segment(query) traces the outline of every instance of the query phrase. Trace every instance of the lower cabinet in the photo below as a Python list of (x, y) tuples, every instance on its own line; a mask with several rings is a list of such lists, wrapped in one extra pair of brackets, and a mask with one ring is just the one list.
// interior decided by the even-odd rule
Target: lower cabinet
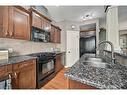
[(68, 79), (68, 88), (71, 89), (97, 89), (97, 88), (89, 85), (83, 84), (74, 80), (72, 80)]
[(64, 68), (64, 65), (62, 63), (62, 54), (58, 54), (57, 56), (56, 54), (56, 58), (55, 69), (56, 74), (57, 73), (62, 69)]
[(33, 60), (28, 60), (23, 62), (12, 64), (7, 65), (3, 66), (0, 66), (0, 79), (4, 79), (2, 78), (9, 77), (7, 78), (11, 79), (12, 89), (35, 89), (36, 87), (36, 60), (32, 59)]
[(30, 61), (26, 61), (21, 63), (17, 63), (17, 64), (13, 66), (12, 81), (12, 88), (15, 89), (32, 89), (36, 88), (36, 63), (35, 62), (37, 61), (33, 60), (28, 60)]

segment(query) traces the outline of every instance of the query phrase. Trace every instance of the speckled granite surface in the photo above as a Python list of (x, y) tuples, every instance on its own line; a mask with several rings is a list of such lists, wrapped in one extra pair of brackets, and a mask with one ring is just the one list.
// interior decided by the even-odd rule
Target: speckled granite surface
[(0, 60), (0, 66), (6, 65), (9, 64), (13, 64), (25, 61), (25, 60), (36, 59), (36, 57), (34, 57), (22, 55), (23, 56), (20, 56), (12, 57), (7, 60)]
[(110, 68), (106, 68), (94, 67), (90, 65), (83, 65), (83, 62), (85, 62), (85, 57), (87, 56), (83, 55), (85, 56), (82, 56), (80, 60), (75, 63), (75, 65), (73, 65), (66, 73), (65, 71), (65, 76), (69, 78), (70, 79), (75, 80), (84, 84), (90, 85), (100, 89), (127, 89), (127, 67), (123, 66), (118, 63), (114, 64), (110, 64), (109, 67)]

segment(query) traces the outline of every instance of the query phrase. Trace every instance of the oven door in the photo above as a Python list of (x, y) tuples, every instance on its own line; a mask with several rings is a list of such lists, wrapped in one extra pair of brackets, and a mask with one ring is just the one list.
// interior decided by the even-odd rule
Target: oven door
[(55, 70), (55, 61), (56, 60), (52, 59), (48, 61), (41, 61), (40, 60), (39, 65), (38, 69), (39, 67), (38, 75), (38, 79), (41, 80), (48, 76), (50, 74), (54, 72)]

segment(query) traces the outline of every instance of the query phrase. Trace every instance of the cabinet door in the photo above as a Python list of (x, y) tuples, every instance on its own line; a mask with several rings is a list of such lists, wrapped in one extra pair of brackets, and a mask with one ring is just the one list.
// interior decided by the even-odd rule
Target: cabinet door
[[(20, 63), (16, 66), (15, 64), (15, 71), (14, 69), (13, 74), (12, 85), (13, 89), (31, 89), (36, 88), (36, 65), (35, 60), (31, 60), (33, 61), (28, 61), (21, 63)], [(16, 69), (17, 68), (19, 69)]]
[(55, 70), (56, 73), (60, 71), (60, 70), (64, 68), (64, 66), (62, 64), (61, 55), (57, 55), (56, 57)]
[(51, 27), (50, 36), (50, 42), (56, 42), (54, 41), (55, 37), (55, 29), (52, 25)]
[(9, 37), (8, 26), (8, 16), (9, 18), (8, 13), (8, 7), (2, 6), (0, 6), (0, 37)]
[(57, 35), (58, 31), (57, 33), (57, 28), (55, 28), (54, 38), (54, 42), (57, 43), (58, 41), (58, 33)]
[(49, 20), (48, 22), (48, 20), (44, 18), (43, 20), (44, 22), (43, 23), (43, 27), (44, 25), (43, 29), (50, 32), (51, 30), (51, 24)]
[(61, 41), (61, 30), (59, 28), (57, 31), (57, 43), (60, 43)]
[(36, 85), (35, 81), (37, 81), (35, 79), (36, 75), (35, 77), (35, 72), (34, 65), (32, 65), (30, 66), (25, 69), (20, 70), (20, 72), (18, 74), (18, 86), (21, 90), (22, 89), (28, 88), (26, 89), (31, 88), (36, 88), (36, 87), (35, 83)]
[(0, 69), (0, 79), (5, 76), (7, 75), (7, 66), (1, 66)]
[(42, 20), (41, 16), (40, 16), (37, 14), (33, 12), (32, 15), (32, 26), (34, 26), (38, 28), (42, 29)]
[(30, 18), (29, 14), (17, 8), (13, 7), (11, 12), (13, 12), (10, 14), (13, 14), (12, 20), (13, 22), (13, 31), (14, 31), (12, 35), (13, 35), (13, 37), (18, 39), (29, 40), (30, 38)]
[(51, 25), (50, 21), (47, 20), (47, 25), (49, 33), (51, 30)]
[(45, 30), (44, 29), (44, 25), (45, 23), (44, 22), (45, 20), (42, 16), (41, 19), (41, 29)]

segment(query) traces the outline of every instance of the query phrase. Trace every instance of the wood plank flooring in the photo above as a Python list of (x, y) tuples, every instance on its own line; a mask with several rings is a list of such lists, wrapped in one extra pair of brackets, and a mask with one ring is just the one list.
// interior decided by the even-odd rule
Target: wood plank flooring
[(68, 84), (66, 83), (68, 83), (67, 79), (64, 75), (64, 72), (68, 69), (63, 68), (65, 69), (63, 69), (50, 81), (44, 86), (40, 89), (67, 89), (68, 88)]

